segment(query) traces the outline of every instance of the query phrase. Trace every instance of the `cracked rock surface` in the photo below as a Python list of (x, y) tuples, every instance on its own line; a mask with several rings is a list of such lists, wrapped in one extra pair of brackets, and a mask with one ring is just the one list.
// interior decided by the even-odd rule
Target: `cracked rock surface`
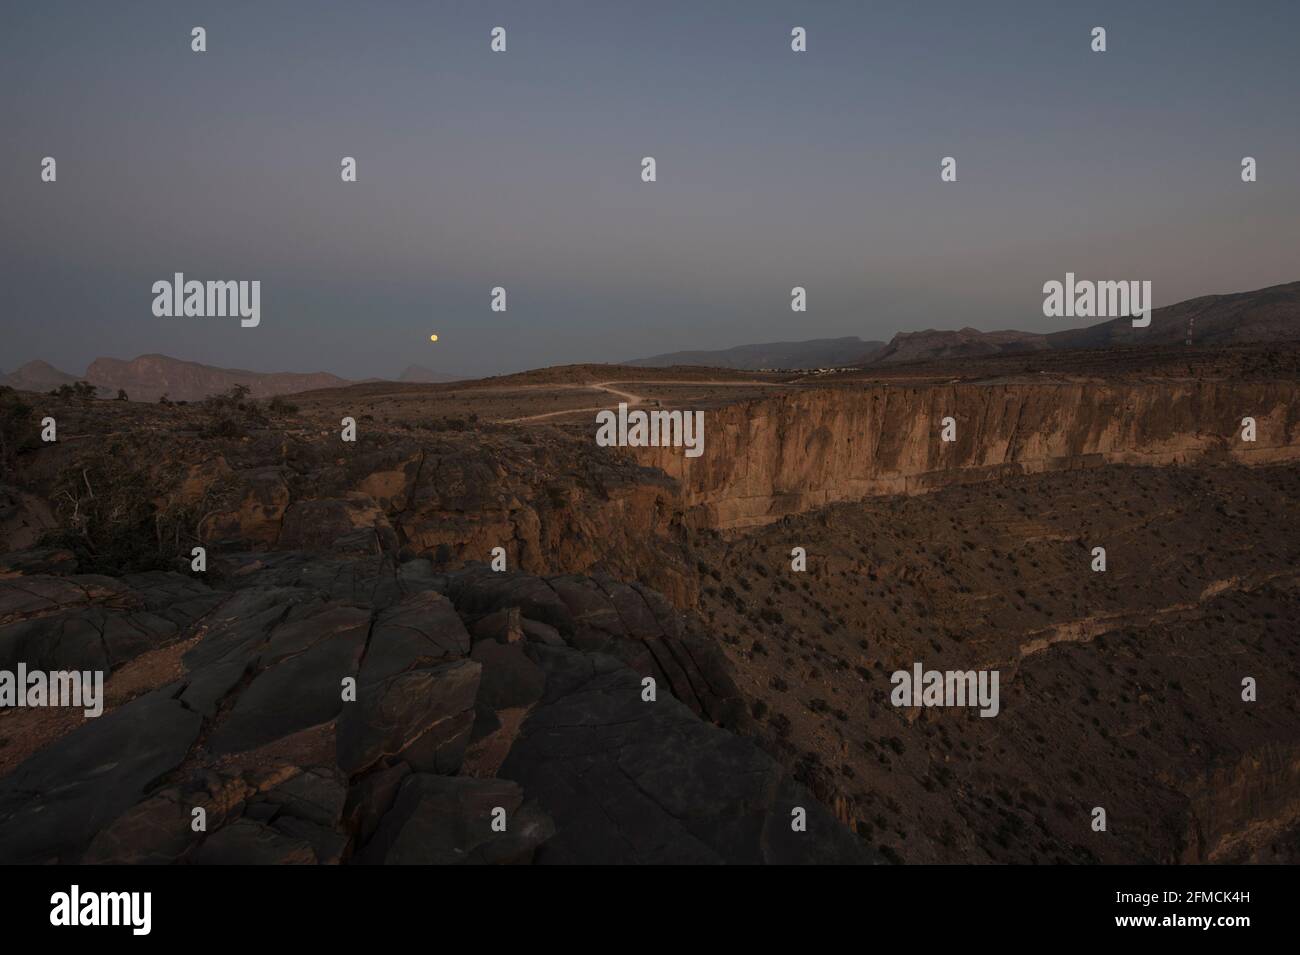
[[(0, 862), (28, 863), (334, 864), (875, 862), (877, 857), (753, 742), (737, 732), (749, 719), (722, 654), (656, 591), (601, 575), (544, 578), (480, 567), (436, 574), (428, 561), (283, 552), (228, 556), (218, 590), (189, 575), (158, 572), (115, 578), (58, 574), (58, 561), (12, 558), (0, 586), (0, 668), (104, 670), (106, 711), (97, 719), (48, 708), (24, 712), (40, 744), (0, 774)], [(802, 808), (807, 830), (795, 832), (790, 820)], [(645, 700), (646, 677), (654, 680), (654, 700)]]

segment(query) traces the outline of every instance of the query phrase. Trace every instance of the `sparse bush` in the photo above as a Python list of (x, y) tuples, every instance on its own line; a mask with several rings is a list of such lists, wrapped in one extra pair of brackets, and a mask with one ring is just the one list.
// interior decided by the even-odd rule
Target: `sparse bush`
[(57, 397), (88, 401), (94, 398), (96, 393), (96, 387), (85, 381), (77, 381), (70, 384), (62, 384), (50, 393)]
[(245, 400), (250, 392), (248, 386), (237, 384), (227, 391), (211, 395), (204, 399), (203, 403), (205, 407), (214, 412), (242, 410)]
[(209, 422), (202, 432), (205, 436), (229, 438), (241, 438), (247, 434), (247, 429), (244, 423), (236, 417), (229, 415), (222, 415)]
[(18, 454), (40, 447), (39, 432), (32, 408), (23, 401), (12, 388), (0, 386), (0, 463), (6, 470), (12, 466)]
[(160, 510), (153, 503), (158, 491), (157, 476), (138, 466), (138, 458), (116, 447), (76, 460), (57, 475), (50, 497), (61, 527), (47, 536), (45, 543), (66, 547), (74, 552), (83, 571), (116, 575), (154, 569), (174, 569), (178, 558), (187, 554), (197, 535), (198, 505), (170, 507)]
[(416, 426), (421, 429), (433, 432), (444, 431), (462, 432), (472, 430), (477, 419), (477, 415), (471, 415), (469, 419), (464, 419), (457, 417), (450, 417), (426, 419), (420, 422)]
[(203, 401), (203, 407), (211, 413), (210, 423), (202, 430), (205, 435), (216, 437), (237, 438), (246, 436), (251, 427), (264, 427), (270, 422), (265, 413), (256, 403), (245, 400), (250, 392), (248, 386), (237, 384), (227, 391), (210, 396)]

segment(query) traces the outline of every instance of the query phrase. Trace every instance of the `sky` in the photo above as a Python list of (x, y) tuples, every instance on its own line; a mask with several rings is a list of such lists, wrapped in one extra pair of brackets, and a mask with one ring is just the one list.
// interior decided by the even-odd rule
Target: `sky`
[[(348, 377), (395, 377), (410, 363), (460, 377), (758, 342), (856, 335), (872, 341), (923, 328), (1055, 330), (1087, 321), (1043, 317), (1043, 282), (1066, 276), (1151, 280), (1155, 304), (1300, 280), (1299, 2), (1089, 2), (852, 2), (311, 2), (40, 2), (0, 8), (0, 371), (37, 357), (77, 374), (95, 357), (155, 354), (256, 371), (328, 371)], [(261, 324), (246, 329), (235, 319), (154, 317), (152, 284), (180, 272), (192, 279), (261, 281)], [(1258, 182), (1241, 182), (1241, 157), (1257, 158)], [(790, 311), (790, 289), (807, 288), (807, 312)], [(807, 53), (790, 51), (792, 27), (807, 29)], [(357, 158), (358, 182), (341, 181), (342, 157)], [(207, 53), (191, 51), (192, 27), (207, 29)], [(490, 30), (506, 28), (507, 52), (490, 51)], [(957, 159), (957, 182), (939, 180), (944, 156)], [(643, 156), (657, 160), (657, 182), (641, 182)], [(41, 182), (43, 157), (57, 159), (57, 182)], [(493, 287), (507, 289), (507, 312), (490, 310)], [(1090, 50), (1094, 26), (1107, 29), (1107, 52)]]

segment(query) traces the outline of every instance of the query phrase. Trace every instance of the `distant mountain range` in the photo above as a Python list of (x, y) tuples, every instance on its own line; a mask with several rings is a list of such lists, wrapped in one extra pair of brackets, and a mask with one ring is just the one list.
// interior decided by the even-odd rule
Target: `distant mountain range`
[(0, 375), (0, 383), (16, 389), (35, 392), (48, 392), (66, 384), (71, 384), (81, 379), (60, 370), (43, 361), (35, 360), (24, 365), (9, 375)]
[(1045, 335), (1015, 331), (982, 332), (969, 327), (954, 331), (929, 330), (897, 334), (887, 346), (865, 357), (868, 364), (883, 364), (942, 358), (981, 357), (992, 355), (1045, 350), (1051, 347)]
[(398, 380), (405, 382), (428, 383), (442, 383), (460, 380), (459, 377), (436, 372), (423, 366), (413, 364), (408, 366), (402, 373)]
[[(248, 387), (252, 398), (268, 398), (276, 395), (344, 386), (355, 382), (330, 373), (259, 372), (216, 367), (151, 353), (128, 361), (112, 358), (96, 358), (82, 376), (70, 375), (40, 360), (29, 362), (9, 375), (0, 375), (0, 384), (27, 391), (46, 392), (81, 379), (96, 386), (99, 396), (112, 397), (123, 389), (131, 400), (155, 402), (165, 394), (172, 400), (196, 401), (241, 385)], [(403, 381), (450, 381), (456, 378), (411, 365), (402, 375)]]
[(1166, 344), (1184, 341), (1191, 321), (1193, 342), (1197, 344), (1224, 344), (1300, 340), (1300, 281), (1245, 292), (1203, 296), (1153, 310), (1151, 325), (1145, 329), (1133, 328), (1129, 319), (1116, 319), (1085, 328), (1063, 330), (1046, 336), (1052, 348), (1102, 348), (1115, 345)]
[[(984, 332), (971, 328), (898, 333), (889, 343), (847, 337), (746, 345), (720, 350), (678, 351), (623, 363), (643, 367), (690, 365), (743, 370), (852, 367), (1063, 349), (1096, 349), (1127, 345), (1179, 343), (1190, 337), (1198, 346), (1300, 340), (1300, 281), (1247, 292), (1204, 296), (1153, 310), (1148, 328), (1134, 328), (1127, 317), (1046, 334), (1013, 331)], [(74, 376), (37, 359), (0, 378), (0, 384), (27, 391), (46, 392), (82, 379), (95, 385), (100, 396), (114, 397), (121, 388), (132, 400), (156, 401), (165, 394), (173, 400), (198, 400), (242, 384), (257, 398), (358, 383), (329, 373), (258, 372), (216, 367), (151, 353), (128, 361), (111, 358), (96, 358), (82, 376)], [(450, 382), (459, 378), (410, 364), (399, 377), (404, 382)]]
[(849, 337), (744, 345), (722, 350), (679, 351), (628, 361), (621, 364), (645, 367), (667, 367), (677, 365), (702, 365), (713, 367), (755, 370), (765, 368), (802, 369), (849, 366), (858, 363), (867, 355), (885, 346), (885, 342), (864, 340), (855, 336)]
[(971, 328), (897, 333), (888, 344), (845, 338), (747, 345), (716, 351), (682, 351), (631, 361), (624, 364), (655, 367), (674, 365), (703, 365), (736, 369), (842, 367), (986, 356), (1058, 349), (1094, 349), (1128, 345), (1179, 343), (1186, 340), (1190, 331), (1193, 344), (1205, 345), (1300, 340), (1300, 281), (1247, 292), (1204, 296), (1153, 310), (1148, 328), (1134, 328), (1129, 318), (1112, 319), (1096, 325), (1045, 334), (1010, 330), (986, 332)]
[(238, 369), (225, 369), (151, 353), (128, 361), (110, 358), (96, 358), (87, 369), (85, 379), (98, 387), (111, 390), (124, 389), (133, 400), (155, 401), (165, 394), (173, 400), (198, 400), (212, 394), (226, 391), (240, 384), (248, 387), (252, 398), (266, 398), (279, 394), (346, 385), (348, 380), (329, 373), (261, 373)]

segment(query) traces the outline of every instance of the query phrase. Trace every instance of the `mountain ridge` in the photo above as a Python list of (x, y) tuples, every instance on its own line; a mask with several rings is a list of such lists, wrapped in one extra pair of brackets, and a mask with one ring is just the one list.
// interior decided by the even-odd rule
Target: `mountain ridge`
[[(725, 349), (676, 351), (623, 362), (623, 366), (658, 368), (691, 366), (741, 370), (865, 367), (957, 358), (978, 358), (1030, 352), (1176, 344), (1189, 340), (1201, 346), (1300, 340), (1300, 280), (1249, 291), (1200, 296), (1152, 310), (1150, 326), (1134, 329), (1129, 318), (1116, 318), (1093, 325), (1045, 333), (1025, 332), (1012, 329), (986, 332), (970, 327), (899, 332), (887, 343), (853, 336), (740, 345)], [(121, 389), (133, 400), (154, 401), (165, 395), (173, 400), (198, 400), (243, 384), (254, 399), (381, 380), (351, 379), (325, 372), (265, 372), (219, 367), (153, 353), (127, 360), (105, 357), (95, 358), (82, 376), (71, 375), (38, 358), (1, 377), (0, 384), (26, 391), (47, 392), (79, 380), (91, 382), (101, 396), (114, 396)], [(412, 364), (396, 380), (411, 383), (443, 383), (465, 379)]]
[[(327, 372), (259, 372), (246, 369), (220, 367), (150, 352), (128, 360), (102, 356), (93, 360), (81, 376), (69, 374), (40, 359), (28, 361), (10, 374), (0, 374), (0, 384), (24, 391), (47, 392), (78, 381), (88, 381), (101, 397), (114, 397), (120, 389), (132, 400), (155, 401), (164, 396), (172, 400), (197, 401), (240, 385), (247, 387), (252, 398), (259, 398), (385, 380), (381, 379), (350, 379)], [(401, 381), (450, 382), (458, 378), (412, 364), (402, 373)]]
[(863, 355), (885, 346), (884, 341), (866, 341), (856, 336), (750, 344), (715, 350), (689, 350), (666, 353), (628, 361), (621, 364), (643, 367), (669, 367), (677, 365), (703, 365), (714, 367), (756, 370), (767, 368), (797, 368), (842, 367), (850, 365)]
[(1193, 344), (1224, 344), (1300, 340), (1300, 281), (1240, 292), (1205, 295), (1153, 309), (1149, 327), (1135, 329), (1127, 316), (1092, 325), (1044, 333), (1010, 329), (986, 332), (970, 327), (899, 332), (888, 342), (865, 342), (855, 337), (746, 345), (713, 351), (681, 351), (623, 362), (628, 365), (656, 367), (698, 364), (729, 357), (728, 362), (715, 367), (759, 369), (765, 367), (809, 367), (795, 363), (744, 364), (748, 356), (784, 350), (794, 353), (796, 346), (842, 346), (859, 343), (856, 354), (827, 355), (827, 360), (815, 363), (815, 367), (863, 366), (1065, 349), (1087, 349), (1146, 344), (1170, 344), (1186, 340), (1190, 327)]

